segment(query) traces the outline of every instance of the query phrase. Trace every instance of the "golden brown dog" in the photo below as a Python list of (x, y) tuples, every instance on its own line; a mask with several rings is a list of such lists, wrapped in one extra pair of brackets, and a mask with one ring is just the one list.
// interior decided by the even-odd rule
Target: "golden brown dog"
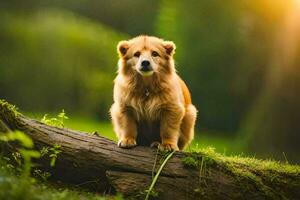
[(114, 102), (110, 110), (115, 133), (117, 134), (119, 147), (128, 148), (138, 145), (159, 145), (160, 150), (182, 150), (186, 145), (190, 143), (194, 136), (194, 128), (197, 111), (191, 101), (191, 97), (188, 89), (186, 85), (176, 73), (173, 56), (175, 52), (175, 45), (172, 41), (167, 41), (151, 36), (139, 36), (127, 41), (120, 41), (117, 48), (119, 54), (118, 73), (114, 83)]

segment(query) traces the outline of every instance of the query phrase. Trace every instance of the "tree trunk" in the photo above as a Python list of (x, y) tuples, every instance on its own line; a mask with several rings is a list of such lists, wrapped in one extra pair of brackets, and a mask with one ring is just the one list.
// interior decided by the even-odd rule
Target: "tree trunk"
[[(37, 161), (44, 170), (50, 171), (52, 175), (52, 179), (81, 186), (88, 186), (90, 189), (103, 192), (120, 192), (128, 197), (142, 199), (145, 197), (145, 192), (151, 184), (153, 173), (157, 171), (160, 166), (163, 155), (156, 150), (145, 147), (138, 147), (131, 149), (121, 149), (112, 141), (103, 137), (63, 128), (54, 127), (26, 117), (14, 111), (8, 103), (0, 100), (0, 131), (5, 132), (12, 130), (21, 130), (33, 139), (36, 148), (40, 149), (45, 146), (51, 147), (55, 144), (59, 144), (61, 152), (58, 156), (56, 164), (53, 168), (49, 167), (49, 160), (46, 156)], [(300, 199), (300, 171), (298, 166), (294, 166), (278, 165), (276, 169), (263, 168), (258, 165), (264, 165), (264, 161), (256, 161), (257, 168), (249, 164), (236, 161), (224, 161), (220, 158), (214, 157), (204, 153), (196, 153), (176, 152), (168, 162), (163, 169), (154, 188), (158, 199), (279, 199), (285, 198), (292, 199)], [(183, 160), (188, 158), (201, 160), (201, 164), (194, 167), (188, 165)], [(289, 167), (294, 169), (292, 171), (282, 170)], [(13, 146), (17, 144), (12, 143), (8, 146)], [(10, 147), (8, 151), (14, 151)], [(156, 167), (153, 169), (154, 163), (156, 163)]]
[(293, 6), (287, 14), (282, 20), (274, 34), (274, 43), (272, 55), (270, 58), (270, 63), (267, 69), (265, 82), (262, 86), (261, 92), (241, 129), (241, 134), (246, 134), (248, 145), (248, 150), (263, 158), (270, 157), (300, 164), (300, 125), (299, 121), (300, 117), (300, 75), (299, 71), (300, 57), (300, 13), (299, 7)]

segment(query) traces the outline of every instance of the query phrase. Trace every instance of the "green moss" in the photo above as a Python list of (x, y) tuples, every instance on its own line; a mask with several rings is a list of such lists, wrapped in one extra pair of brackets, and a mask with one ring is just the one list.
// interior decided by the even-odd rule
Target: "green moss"
[(201, 168), (205, 162), (205, 165), (212, 165), (216, 163), (214, 159), (210, 157), (197, 153), (191, 153), (182, 160), (184, 164), (185, 165), (189, 167), (196, 168)]
[(205, 162), (205, 165), (212, 165), (216, 164), (216, 157), (217, 159), (216, 153), (215, 153), (213, 148), (209, 147), (204, 149), (203, 149), (195, 151), (195, 150), (190, 151), (192, 152), (188, 152), (186, 157), (184, 157), (182, 161), (183, 161), (184, 165), (195, 168), (200, 168)]
[(14, 117), (18, 116), (20, 113), (18, 112), (18, 108), (14, 105), (10, 104), (5, 100), (4, 99), (0, 99), (0, 111), (3, 113), (9, 114), (13, 114)]
[[(187, 156), (183, 158), (183, 162), (186, 166), (199, 169), (199, 179), (206, 176), (207, 167), (217, 167), (225, 173), (230, 174), (238, 184), (236, 185), (242, 185), (241, 189), (247, 191), (248, 188), (253, 187), (260, 191), (267, 199), (286, 199), (287, 191), (295, 186), (300, 187), (300, 165), (292, 165), (271, 160), (262, 160), (253, 158), (237, 156), (225, 156), (215, 152), (213, 148), (205, 148), (201, 149), (194, 149), (186, 154)], [(199, 188), (201, 183), (199, 182)]]
[(200, 166), (199, 163), (201, 157), (205, 157), (206, 161), (210, 164), (216, 163), (232, 168), (238, 168), (243, 167), (249, 170), (261, 171), (266, 172), (274, 172), (280, 174), (295, 176), (300, 176), (300, 165), (293, 165), (272, 160), (263, 160), (254, 158), (237, 156), (225, 156), (214, 151), (214, 149), (210, 147), (206, 148), (200, 149), (194, 149), (187, 153), (187, 156), (182, 161), (187, 165), (191, 165)]
[(197, 160), (192, 156), (188, 157), (183, 158), (183, 161), (184, 165), (191, 167), (196, 168), (199, 166), (199, 161)]

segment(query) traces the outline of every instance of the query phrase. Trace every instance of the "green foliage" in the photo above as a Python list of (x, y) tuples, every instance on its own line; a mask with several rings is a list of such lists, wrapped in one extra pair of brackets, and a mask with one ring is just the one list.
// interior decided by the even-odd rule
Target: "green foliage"
[(49, 114), (45, 114), (41, 120), (41, 122), (42, 122), (48, 125), (60, 127), (64, 127), (65, 126), (64, 121), (65, 123), (65, 120), (69, 119), (66, 114), (63, 108), (62, 112), (57, 115), (57, 117), (50, 118), (49, 120), (48, 115)]
[(41, 150), (40, 148), (40, 152), (42, 158), (43, 157), (49, 153), (49, 147), (43, 146)]
[(6, 134), (0, 135), (0, 140), (6, 142), (16, 141), (21, 143), (21, 147), (22, 146), (26, 148), (31, 148), (33, 147), (33, 143), (30, 137), (23, 133), (24, 132), (18, 131), (14, 131), (16, 132), (11, 132)]
[(40, 156), (39, 152), (34, 150), (20, 149), (19, 150), (19, 151), (21, 155), (24, 160), (24, 174), (25, 176), (29, 176), (31, 171), (32, 165), (33, 167), (32, 160), (34, 158), (39, 158)]
[(51, 175), (51, 174), (52, 173), (48, 172), (38, 169), (34, 169), (33, 172), (33, 176), (42, 181), (42, 182), (46, 182)]
[(62, 151), (60, 150), (61, 146), (62, 145), (56, 144), (55, 143), (52, 147), (44, 146), (43, 146), (40, 150), (41, 157), (44, 157), (48, 155), (50, 159), (50, 166), (53, 167), (54, 167), (58, 156)]
[(61, 149), (60, 151), (61, 146), (57, 144), (53, 144), (55, 145), (49, 149), (49, 153), (50, 153), (49, 157), (51, 158), (50, 162), (50, 166), (53, 167), (55, 166), (55, 163), (59, 153), (61, 153)]
[[(102, 24), (96, 22), (84, 17), (65, 10), (49, 9), (47, 10), (33, 12), (29, 14), (19, 13), (1, 12), (0, 23), (0, 67), (0, 85), (1, 95), (20, 106), (26, 110), (44, 111), (51, 110), (58, 107), (63, 107), (81, 114), (94, 115), (99, 115), (104, 118), (108, 118), (107, 111), (112, 101), (112, 94), (113, 78), (117, 69), (117, 61), (116, 46), (118, 41), (129, 37), (125, 34), (121, 34)], [(15, 83), (25, 79), (27, 84), (18, 84), (18, 87), (14, 87)], [(38, 98), (38, 103), (32, 100)]]
[[(43, 171), (37, 168), (33, 168), (32, 160), (33, 158), (37, 159), (48, 154), (51, 158), (51, 166), (54, 166), (57, 155), (61, 152), (59, 144), (49, 148), (43, 147), (40, 152), (33, 150), (33, 142), (26, 134), (16, 131), (0, 135), (0, 141), (7, 142), (18, 142), (20, 145), (16, 152), (12, 153), (12, 160), (9, 158), (0, 156), (0, 199), (13, 200), (23, 199), (30, 200), (65, 200), (69, 199), (80, 200), (84, 199), (89, 200), (104, 200), (108, 198), (81, 191), (64, 188), (56, 189), (50, 185), (44, 185), (51, 174), (48, 172)], [(31, 177), (31, 172), (36, 177), (44, 182), (44, 184), (36, 184), (37, 180)], [(117, 195), (108, 199), (122, 199), (122, 195)], [(17, 166), (10, 164), (13, 161)], [(20, 174), (15, 175), (16, 171)]]
[(64, 125), (64, 121), (65, 119), (69, 119), (66, 115), (65, 110), (64, 112), (64, 108), (61, 113), (58, 114), (58, 117), (63, 127)]
[(16, 162), (20, 165), (21, 165), (22, 161), (19, 159), (22, 158), (24, 164), (23, 168), (23, 174), (25, 177), (29, 177), (30, 175), (31, 170), (32, 166), (32, 161), (30, 161), (34, 158), (38, 158), (40, 157), (40, 153), (38, 151), (32, 150), (33, 146), (33, 143), (30, 137), (29, 137), (25, 134), (24, 133), (19, 131), (14, 131), (16, 132), (10, 132), (0, 136), (0, 140), (6, 142), (19, 142), (21, 146), (21, 147), (17, 149), (17, 152), (13, 154), (13, 156)]
[(67, 188), (64, 187), (56, 188), (48, 184), (42, 183), (37, 183), (34, 179), (26, 177), (20, 177), (13, 174), (7, 165), (7, 163), (0, 158), (0, 199), (11, 200), (18, 200), (22, 199), (27, 200), (99, 200), (112, 199), (121, 200), (123, 196), (119, 195), (115, 197), (109, 197), (107, 198), (102, 196), (77, 189)]
[[(20, 153), (18, 152), (13, 152), (11, 156), (12, 156), (13, 160), (17, 165), (17, 168), (15, 168), (19, 171), (22, 171), (22, 169), (18, 167), (21, 167), (22, 165), (22, 158)], [(7, 158), (8, 162), (10, 159), (11, 158)]]

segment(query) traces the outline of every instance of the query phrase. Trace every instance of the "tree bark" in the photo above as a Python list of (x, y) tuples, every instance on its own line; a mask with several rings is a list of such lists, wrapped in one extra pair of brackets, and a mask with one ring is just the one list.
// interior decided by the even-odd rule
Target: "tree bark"
[[(60, 128), (47, 125), (40, 122), (26, 117), (13, 111), (8, 103), (0, 101), (0, 132), (6, 132), (12, 130), (18, 130), (22, 131), (32, 138), (37, 149), (47, 146), (51, 147), (55, 144), (59, 144), (61, 152), (58, 156), (56, 164), (53, 168), (49, 166), (49, 159), (47, 156), (42, 158), (37, 161), (43, 169), (52, 173), (52, 180), (58, 180), (62, 182), (74, 184), (77, 186), (86, 186), (95, 191), (109, 193), (120, 192), (128, 198), (139, 199), (145, 198), (145, 192), (151, 183), (153, 172), (157, 172), (163, 156), (157, 155), (157, 150), (139, 146), (132, 149), (122, 149), (118, 147), (115, 142), (103, 137), (64, 128)], [(300, 172), (294, 173), (281, 173), (276, 171), (272, 172), (274, 176), (270, 177), (264, 176), (269, 171), (260, 171), (251, 169), (251, 167), (243, 164), (238, 164), (240, 169), (253, 174), (259, 181), (253, 178), (245, 177), (239, 177), (235, 173), (218, 162), (205, 165), (204, 173), (198, 169), (185, 165), (182, 160), (192, 154), (184, 152), (176, 152), (167, 163), (160, 175), (154, 189), (158, 196), (152, 198), (165, 199), (280, 199), (284, 198), (293, 199), (300, 199)], [(271, 177), (276, 177), (284, 181), (274, 181)], [(10, 153), (15, 150), (9, 148), (5, 153)], [(198, 153), (200, 158), (208, 155)], [(156, 168), (152, 169), (156, 159)], [(17, 145), (11, 142), (10, 146)]]

